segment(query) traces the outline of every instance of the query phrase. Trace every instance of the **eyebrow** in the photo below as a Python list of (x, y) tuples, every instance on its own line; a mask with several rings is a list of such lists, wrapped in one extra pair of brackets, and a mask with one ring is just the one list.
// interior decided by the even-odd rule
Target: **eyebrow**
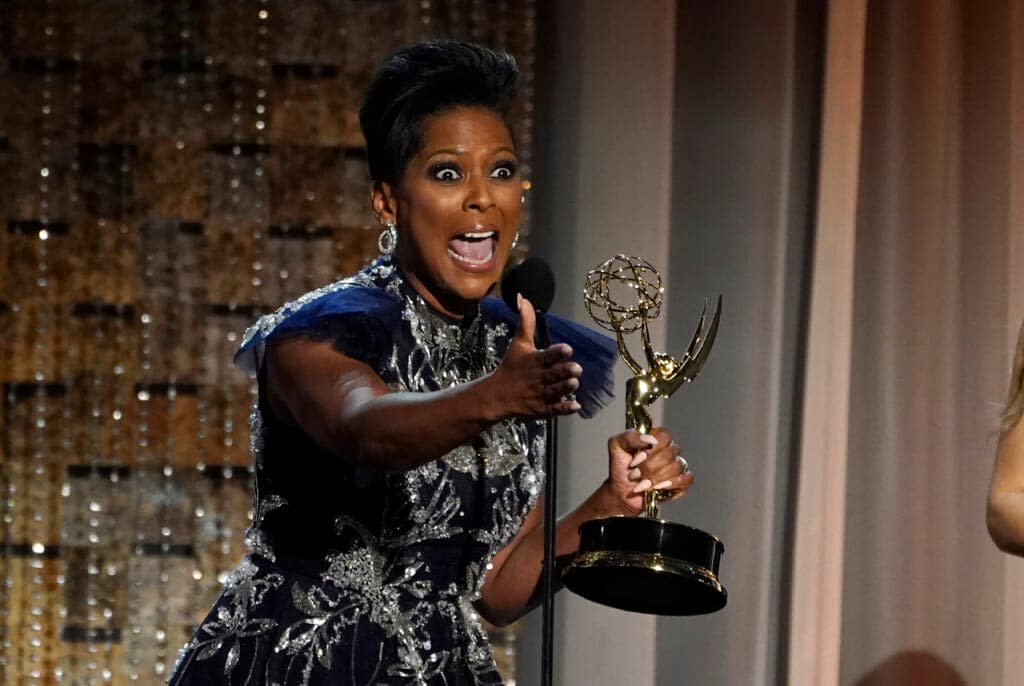
[[(458, 156), (467, 154), (466, 150), (460, 150), (457, 148), (445, 148), (436, 150), (429, 154), (426, 159), (429, 159), (441, 154), (453, 155)], [(502, 152), (508, 152), (515, 156), (517, 151), (507, 146), (500, 146), (489, 151), (492, 156)]]

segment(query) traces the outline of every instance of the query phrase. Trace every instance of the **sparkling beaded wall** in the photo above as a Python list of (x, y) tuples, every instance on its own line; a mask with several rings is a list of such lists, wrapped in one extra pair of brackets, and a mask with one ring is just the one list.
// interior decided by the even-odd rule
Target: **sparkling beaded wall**
[[(215, 597), (224, 577), (240, 558), (251, 505), (247, 419), (253, 392), (250, 380), (229, 365), (238, 335), (255, 316), (304, 291), (352, 272), (376, 254), (377, 227), (367, 207), (368, 180), (356, 114), (359, 96), (375, 64), (398, 45), (437, 36), (470, 39), (514, 52), (523, 70), (515, 127), (527, 177), (532, 140), (534, 0), (290, 0), (0, 0), (0, 234), (0, 466), (2, 470), (2, 556), (0, 560), (0, 682), (7, 684), (162, 684), (178, 650)], [(498, 636), (502, 656), (513, 635)]]

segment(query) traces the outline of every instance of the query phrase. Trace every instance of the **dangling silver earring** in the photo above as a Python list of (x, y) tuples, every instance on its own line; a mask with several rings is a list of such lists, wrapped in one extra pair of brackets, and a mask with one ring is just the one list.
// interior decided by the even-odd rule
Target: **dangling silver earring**
[(511, 250), (514, 250), (517, 246), (519, 241), (520, 235), (518, 231), (517, 231), (515, 235), (511, 244)]
[(382, 255), (388, 255), (392, 254), (397, 244), (397, 229), (394, 220), (388, 218), (384, 223), (385, 228), (381, 232), (378, 238), (378, 249)]

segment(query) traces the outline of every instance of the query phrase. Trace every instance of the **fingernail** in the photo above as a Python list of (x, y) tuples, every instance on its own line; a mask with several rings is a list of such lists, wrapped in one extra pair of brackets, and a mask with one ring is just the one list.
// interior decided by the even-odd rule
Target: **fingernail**
[(652, 447), (657, 446), (658, 442), (654, 436), (647, 434), (641, 434), (639, 438), (643, 442)]
[(522, 305), (523, 298), (521, 294), (517, 292), (517, 308), (521, 309)]
[(651, 481), (648, 479), (644, 479), (635, 486), (632, 491), (633, 494), (641, 493), (651, 488)]
[(669, 488), (672, 484), (671, 480), (665, 480), (653, 486), (654, 490), (663, 490)]
[(642, 452), (638, 452), (628, 466), (632, 468), (636, 467), (644, 462), (648, 457), (646, 452), (640, 451)]
[(635, 468), (630, 470), (627, 474), (628, 480), (634, 481), (638, 480), (641, 475), (641, 470)]

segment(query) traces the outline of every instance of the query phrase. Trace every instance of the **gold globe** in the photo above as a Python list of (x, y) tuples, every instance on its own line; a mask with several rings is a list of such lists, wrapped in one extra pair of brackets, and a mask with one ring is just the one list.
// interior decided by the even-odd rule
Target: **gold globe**
[(644, 259), (620, 254), (609, 259), (588, 273), (584, 288), (584, 302), (589, 314), (599, 326), (607, 330), (627, 334), (640, 329), (645, 320), (656, 318), (660, 313), (663, 297), (662, 279), (656, 268)]

